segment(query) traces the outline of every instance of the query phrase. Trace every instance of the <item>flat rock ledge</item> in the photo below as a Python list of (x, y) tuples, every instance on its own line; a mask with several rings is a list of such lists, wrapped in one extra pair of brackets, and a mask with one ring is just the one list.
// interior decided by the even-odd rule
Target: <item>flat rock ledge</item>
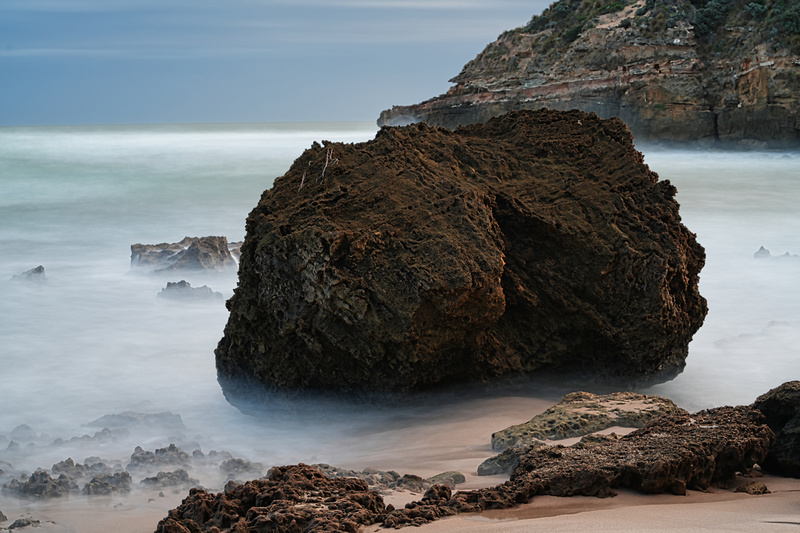
[(708, 307), (696, 287), (706, 254), (681, 221), (674, 187), (649, 170), (623, 122), (577, 111), (517, 111), (453, 131), (421, 124), (380, 130), (373, 141), (355, 144), (329, 143), (312, 145), (264, 195), (248, 217), (237, 288), (228, 303), (229, 319), (215, 353), (219, 380), (228, 400), (240, 405), (254, 391), (406, 392), (518, 374), (539, 375), (557, 373), (626, 386), (669, 380), (683, 369), (690, 339), (703, 322)]
[(501, 452), (510, 447), (530, 445), (532, 440), (558, 440), (582, 436), (616, 426), (632, 428), (642, 428), (647, 422), (664, 415), (686, 413), (667, 398), (630, 392), (617, 392), (604, 395), (599, 395), (587, 392), (575, 392), (563, 396), (559, 403), (533, 418), (528, 422), (510, 427), (492, 434), (492, 449)]
[(267, 478), (248, 482), (243, 485), (231, 484), (225, 492), (213, 494), (194, 488), (184, 502), (159, 523), (155, 533), (227, 533), (306, 531), (357, 532), (361, 526), (376, 524), (395, 528), (421, 524), (454, 514), (512, 507), (529, 501), (537, 495), (609, 497), (618, 488), (627, 487), (647, 493), (685, 494), (687, 489), (703, 490), (748, 471), (765, 457), (775, 435), (763, 421), (763, 414), (748, 407), (723, 407), (693, 414), (683, 413), (664, 416), (623, 437), (587, 447), (548, 446), (532, 450), (521, 459), (508, 482), (491, 488), (453, 493), (448, 485), (433, 485), (421, 499), (398, 510), (385, 504), (379, 493), (369, 489), (366, 481), (352, 478), (331, 479), (312, 467), (303, 464), (273, 468)]

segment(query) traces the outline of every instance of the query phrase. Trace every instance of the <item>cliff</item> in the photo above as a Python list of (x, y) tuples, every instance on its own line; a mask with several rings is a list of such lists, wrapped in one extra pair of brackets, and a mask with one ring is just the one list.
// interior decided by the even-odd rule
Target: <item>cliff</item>
[(752, 2), (741, 0), (594, 0), (560, 0), (521, 28), (504, 33), (462, 69), (448, 93), (416, 105), (396, 106), (381, 113), (378, 125), (395, 125), (421, 121), (450, 128), (487, 119), (514, 109), (581, 109), (605, 117), (620, 117), (638, 140), (715, 143), (760, 146), (800, 146), (799, 96), (800, 92), (800, 8), (797, 1), (767, 0)]
[(637, 383), (669, 379), (682, 370), (689, 342), (706, 315), (706, 301), (697, 293), (698, 274), (704, 262), (704, 250), (681, 223), (673, 187), (648, 169), (623, 122), (583, 113), (542, 110), (514, 112), (453, 131), (421, 124), (381, 130), (373, 141), (358, 144), (314, 143), (264, 195), (249, 216), (241, 256), (238, 286), (228, 305), (231, 314), (216, 352), (218, 376), (227, 398), (234, 403), (254, 389), (316, 389), (350, 391), (404, 391), (520, 373), (565, 372), (608, 382)]

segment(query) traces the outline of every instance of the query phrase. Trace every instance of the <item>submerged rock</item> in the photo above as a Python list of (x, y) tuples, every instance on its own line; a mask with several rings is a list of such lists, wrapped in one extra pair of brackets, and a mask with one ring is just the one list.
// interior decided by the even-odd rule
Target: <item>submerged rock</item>
[(56, 479), (52, 478), (45, 470), (39, 470), (30, 475), (27, 481), (22, 481), (15, 479), (8, 484), (3, 485), (2, 492), (24, 497), (43, 498), (47, 498), (60, 497), (66, 495), (72, 490), (77, 490), (77, 486), (64, 474), (59, 475)]
[(216, 292), (206, 285), (198, 287), (192, 287), (191, 284), (184, 280), (177, 282), (168, 282), (165, 288), (158, 293), (158, 297), (172, 300), (185, 301), (220, 301), (224, 300), (222, 293)]
[(121, 493), (123, 494), (131, 492), (131, 475), (127, 472), (119, 472), (112, 474), (101, 474), (93, 476), (91, 480), (83, 487), (83, 494), (90, 495), (108, 495), (116, 493)]
[(40, 265), (36, 267), (25, 272), (21, 274), (12, 276), (12, 281), (42, 282), (46, 281), (45, 271), (44, 266)]
[(778, 475), (800, 478), (800, 381), (792, 381), (783, 384), (758, 397), (752, 407), (762, 412), (766, 418), (766, 422), (776, 434), (776, 439), (774, 444), (762, 465), (766, 469)]
[(236, 292), (227, 305), (231, 314), (216, 352), (219, 379), (229, 400), (246, 395), (250, 387), (363, 391), (411, 390), (514, 373), (567, 372), (610, 382), (649, 382), (672, 378), (683, 369), (688, 343), (706, 315), (706, 303), (697, 290), (698, 275), (704, 261), (704, 250), (680, 221), (674, 187), (649, 170), (620, 120), (601, 120), (593, 113), (542, 111), (516, 112), (452, 132), (422, 124), (380, 130), (373, 142), (315, 145), (301, 156), (249, 214)]
[(140, 470), (149, 471), (153, 471), (158, 470), (164, 467), (187, 466), (190, 464), (190, 456), (174, 444), (170, 444), (168, 447), (156, 449), (154, 452), (147, 451), (137, 445), (131, 456), (130, 461), (125, 470), (132, 471)]
[(156, 476), (144, 478), (140, 483), (146, 487), (155, 488), (177, 487), (182, 488), (190, 488), (199, 486), (199, 481), (189, 476), (188, 472), (182, 469), (179, 469), (171, 472), (166, 472), (162, 471), (158, 472)]
[(226, 237), (222, 236), (208, 236), (204, 237), (186, 237), (178, 243), (142, 244), (131, 245), (131, 269), (159, 274), (177, 271), (222, 271), (235, 268), (236, 262), (232, 257)]
[(142, 413), (130, 411), (120, 413), (105, 415), (88, 423), (86, 426), (108, 428), (137, 428), (160, 429), (172, 431), (184, 431), (187, 429), (182, 420), (181, 416), (170, 412), (154, 413)]

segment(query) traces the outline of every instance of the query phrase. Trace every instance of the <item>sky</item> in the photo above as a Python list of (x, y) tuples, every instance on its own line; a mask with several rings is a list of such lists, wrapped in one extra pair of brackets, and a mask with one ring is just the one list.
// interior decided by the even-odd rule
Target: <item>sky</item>
[(522, 26), (552, 2), (546, 0), (55, 0), (0, 0), (0, 126), (92, 124), (324, 121), (375, 121), (382, 109), (419, 102), (443, 93), (452, 85), (447, 81), (503, 31)]

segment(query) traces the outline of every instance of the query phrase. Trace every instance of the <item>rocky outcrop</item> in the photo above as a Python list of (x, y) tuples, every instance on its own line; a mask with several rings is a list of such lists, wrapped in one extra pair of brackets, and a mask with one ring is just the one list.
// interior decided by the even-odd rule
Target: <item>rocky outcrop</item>
[(649, 423), (643, 428), (618, 439), (592, 446), (588, 451), (577, 447), (536, 447), (521, 458), (509, 481), (496, 487), (455, 493), (452, 497), (416, 502), (388, 513), (383, 526), (398, 526), (419, 523), (422, 516), (433, 519), (457, 512), (477, 512), (489, 509), (509, 508), (529, 501), (537, 495), (569, 496), (576, 495), (605, 497), (614, 495), (617, 488), (630, 488), (647, 493), (662, 493), (685, 494), (687, 489), (705, 490), (713, 484), (731, 480), (737, 472), (744, 473), (765, 457), (775, 435), (763, 422), (761, 414), (746, 407), (724, 407), (693, 414), (680, 414), (664, 416)]
[[(274, 468), (266, 479), (231, 485), (225, 492), (215, 495), (196, 489), (158, 525), (158, 533), (219, 531), (224, 532), (287, 531), (290, 523), (295, 531), (358, 531), (360, 526), (381, 523), (385, 528), (417, 525), (458, 513), (508, 508), (527, 502), (538, 495), (570, 496), (575, 495), (605, 497), (614, 495), (616, 489), (625, 487), (648, 493), (685, 494), (688, 489), (705, 490), (713, 484), (727, 482), (738, 473), (746, 473), (765, 457), (774, 435), (759, 412), (746, 407), (724, 407), (693, 414), (684, 413), (662, 416), (625, 437), (596, 443), (588, 448), (555, 446), (536, 447), (523, 456), (508, 482), (489, 488), (453, 493), (448, 485), (432, 485), (421, 499), (398, 510), (386, 505), (378, 493), (370, 490), (364, 480), (351, 478), (331, 479), (312, 467), (302, 465)], [(762, 489), (753, 485), (753, 494)]]
[(582, 436), (615, 426), (635, 428), (640, 428), (653, 419), (669, 414), (686, 413), (670, 400), (659, 396), (645, 395), (629, 392), (618, 392), (605, 395), (598, 395), (586, 392), (575, 392), (566, 395), (554, 406), (525, 423), (516, 425), (497, 432), (492, 435), (492, 449), (500, 452), (510, 447), (530, 445), (533, 440), (557, 440)]
[(791, 381), (773, 389), (758, 398), (752, 407), (764, 413), (766, 422), (776, 435), (775, 443), (763, 464), (764, 468), (778, 475), (800, 478), (800, 381)]
[(487, 119), (515, 109), (578, 109), (597, 113), (600, 117), (620, 117), (630, 128), (638, 141), (688, 141), (798, 147), (800, 136), (800, 8), (754, 3), (745, 6), (732, 0), (697, 1), (683, 0), (620, 2), (613, 1), (560, 0), (522, 27), (502, 34), (450, 81), (456, 84), (447, 93), (416, 105), (396, 106), (380, 114), (379, 125), (406, 124), (420, 120), (450, 128)]
[(673, 378), (683, 368), (689, 341), (704, 319), (707, 304), (697, 291), (698, 274), (704, 262), (704, 250), (680, 221), (674, 187), (648, 169), (623, 123), (583, 113), (543, 111), (516, 112), (452, 132), (423, 124), (381, 130), (374, 140), (360, 144), (315, 144), (267, 191), (248, 218), (237, 289), (227, 304), (231, 314), (216, 352), (219, 381), (231, 402), (256, 388), (382, 391), (419, 389), (456, 381), (481, 380), (506, 374), (556, 371), (625, 384)]
[(135, 271), (159, 274), (167, 274), (177, 271), (223, 271), (235, 268), (236, 262), (231, 253), (231, 248), (237, 251), (240, 244), (236, 243), (230, 247), (225, 236), (208, 236), (204, 237), (186, 237), (178, 243), (138, 244), (131, 245), (131, 269)]
[(373, 524), (386, 511), (381, 495), (369, 490), (365, 481), (351, 478), (330, 479), (313, 468), (302, 465), (273, 468), (266, 479), (251, 481), (243, 485), (235, 485), (223, 493), (214, 495), (198, 489), (193, 489), (183, 503), (158, 524), (156, 533), (201, 532), (209, 531), (270, 532), (302, 531), (307, 532), (343, 532), (356, 533), (362, 525)]
[(512, 426), (491, 435), (492, 449), (502, 453), (487, 459), (478, 466), (478, 475), (510, 474), (517, 466), (521, 457), (529, 453), (535, 448), (545, 447), (544, 441), (556, 441), (577, 437), (583, 437), (576, 447), (585, 448), (617, 439), (616, 434), (604, 435), (595, 433), (613, 427), (640, 428), (650, 421), (667, 414), (685, 414), (684, 410), (678, 407), (670, 400), (663, 397), (626, 392), (619, 392), (601, 395), (584, 392), (575, 392), (566, 395), (554, 406), (525, 423)]

